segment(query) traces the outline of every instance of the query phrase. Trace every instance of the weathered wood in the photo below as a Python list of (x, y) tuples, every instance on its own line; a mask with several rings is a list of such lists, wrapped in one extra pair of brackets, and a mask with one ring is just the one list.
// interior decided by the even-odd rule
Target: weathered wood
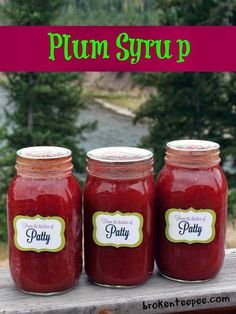
[(224, 307), (216, 309), (210, 309), (200, 310), (196, 310), (189, 312), (182, 312), (177, 314), (235, 314), (236, 312), (236, 308), (235, 306), (233, 307), (226, 307), (226, 308)]
[[(139, 287), (128, 289), (114, 289), (104, 288), (90, 284), (87, 279), (83, 274), (76, 289), (61, 295), (49, 297), (37, 297), (27, 295), (17, 290), (11, 280), (8, 270), (0, 269), (0, 313), (10, 314), (17, 313), (43, 313), (58, 314), (62, 313), (67, 314), (81, 313), (85, 314), (89, 313), (104, 314), (127, 314), (150, 313), (177, 313), (208, 309), (231, 307), (231, 313), (234, 313), (232, 307), (236, 310), (236, 250), (227, 250), (224, 266), (219, 275), (214, 279), (204, 283), (192, 284), (187, 284), (170, 281), (161, 277), (155, 273), (147, 283)], [(204, 297), (206, 300), (206, 304), (185, 305), (181, 304), (181, 300), (188, 302), (196, 302)], [(211, 298), (220, 302), (210, 303)], [(145, 309), (149, 304), (153, 305), (150, 309)], [(178, 307), (176, 304), (176, 299), (180, 300)]]

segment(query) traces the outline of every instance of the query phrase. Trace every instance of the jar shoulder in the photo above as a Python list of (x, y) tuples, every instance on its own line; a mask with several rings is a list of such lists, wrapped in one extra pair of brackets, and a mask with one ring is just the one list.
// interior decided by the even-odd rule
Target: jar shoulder
[(88, 175), (85, 184), (85, 194), (88, 193), (94, 193), (98, 194), (102, 193), (113, 192), (123, 191), (123, 192), (132, 190), (138, 192), (150, 192), (150, 190), (155, 189), (155, 183), (153, 175), (151, 175), (141, 178), (125, 180), (115, 180), (99, 178), (94, 176)]
[(183, 190), (190, 188), (193, 186), (198, 187), (201, 189), (204, 187), (208, 187), (217, 191), (222, 190), (227, 191), (227, 181), (224, 173), (220, 166), (218, 165), (211, 168), (188, 168), (174, 167), (165, 165), (161, 170), (158, 176), (157, 181), (157, 188), (162, 190), (162, 187), (166, 189), (171, 189), (172, 191)]
[(8, 192), (8, 197), (12, 196), (15, 199), (27, 199), (27, 198), (31, 199), (38, 196), (48, 194), (53, 195), (57, 195), (61, 197), (65, 197), (77, 195), (82, 198), (80, 185), (74, 175), (62, 178), (57, 178), (47, 179), (49, 178), (41, 179), (29, 178), (21, 176), (16, 175), (13, 179), (9, 187)]

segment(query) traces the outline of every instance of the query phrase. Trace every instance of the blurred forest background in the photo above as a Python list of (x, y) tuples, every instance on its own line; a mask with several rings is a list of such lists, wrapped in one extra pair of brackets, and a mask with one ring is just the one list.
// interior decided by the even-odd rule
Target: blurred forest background
[[(234, 224), (236, 216), (236, 73), (76, 73), (1, 73), (0, 80), (0, 242), (4, 243), (7, 239), (6, 224), (6, 196), (7, 188), (14, 174), (15, 153), (18, 148), (34, 145), (57, 145), (69, 147), (72, 151), (76, 174), (82, 182), (85, 177), (85, 151), (92, 148), (103, 146), (119, 145), (148, 147), (155, 153), (155, 169), (157, 174), (162, 165), (166, 141), (175, 139), (192, 138), (212, 140), (220, 143), (222, 150), (222, 164), (229, 182), (229, 207), (228, 246), (236, 246), (236, 235)], [(168, 25), (236, 25), (236, 0), (230, 0), (60, 0), (46, 1), (36, 0), (0, 0), (0, 25)]]

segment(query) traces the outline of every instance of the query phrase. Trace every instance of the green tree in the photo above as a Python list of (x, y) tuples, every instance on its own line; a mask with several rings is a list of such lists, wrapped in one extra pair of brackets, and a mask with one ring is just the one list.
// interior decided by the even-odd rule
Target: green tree
[(63, 0), (44, 1), (36, 0), (30, 0), (26, 1), (22, 0), (7, 0), (5, 6), (5, 12), (9, 20), (10, 24), (19, 26), (22, 25), (48, 25), (52, 23), (54, 19), (58, 16), (61, 7), (63, 3)]
[[(135, 79), (141, 83), (156, 87), (156, 93), (141, 108), (137, 114), (135, 122), (147, 116), (150, 120), (149, 135), (142, 140), (142, 145), (152, 148), (156, 156), (156, 172), (162, 167), (166, 141), (184, 138), (196, 138), (212, 140), (220, 143), (222, 147), (223, 163), (228, 159), (233, 160), (233, 164), (236, 165), (236, 114), (235, 110), (236, 96), (236, 89), (235, 74), (215, 73), (151, 73), (149, 74), (136, 74)], [(160, 14), (160, 23), (166, 25), (231, 25), (235, 23), (236, 2), (229, 0), (224, 1), (218, 0), (195, 0), (191, 1), (177, 0), (164, 0), (155, 2)], [(236, 183), (235, 176), (228, 172), (227, 173), (231, 188)]]
[(153, 10), (155, 2), (155, 0), (83, 0), (64, 0), (64, 4), (61, 12), (61, 16), (57, 19), (57, 23), (61, 24), (72, 25), (134, 25), (152, 25), (157, 23), (158, 14), (158, 10)]
[(193, 0), (189, 1), (183, 0), (156, 0), (156, 7), (160, 14), (160, 23), (166, 25), (196, 25), (200, 26), (209, 25), (234, 25), (236, 9), (236, 5), (234, 0)]
[[(0, 178), (1, 182), (0, 191), (0, 215), (1, 223), (0, 240), (6, 240), (6, 214), (5, 205), (7, 188), (11, 179), (14, 174), (15, 152), (18, 148), (37, 145), (55, 145), (68, 147), (72, 150), (74, 163), (76, 171), (84, 172), (84, 151), (78, 146), (84, 130), (93, 127), (90, 125), (78, 125), (77, 121), (80, 110), (83, 106), (80, 95), (81, 89), (82, 78), (79, 74), (63, 73), (11, 73), (7, 75), (8, 80), (5, 86), (8, 92), (9, 102), (5, 111), (6, 115), (6, 126), (0, 130), (0, 138), (1, 142), (0, 149), (1, 154), (0, 167)], [(9, 0), (6, 5), (5, 9), (10, 22), (15, 25), (49, 25), (57, 15), (62, 4), (61, 0), (48, 1), (30, 0), (26, 1), (22, 0)]]

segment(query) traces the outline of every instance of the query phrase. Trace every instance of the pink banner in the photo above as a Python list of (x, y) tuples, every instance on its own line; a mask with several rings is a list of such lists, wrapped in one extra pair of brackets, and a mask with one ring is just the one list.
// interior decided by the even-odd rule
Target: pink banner
[(159, 72), (173, 72), (200, 71), (204, 72), (227, 71), (236, 71), (236, 27), (224, 26), (207, 26), (203, 27), (191, 26), (181, 27), (177, 26), (161, 27), (153, 26), (86, 26), (38, 26), (32, 27), (6, 26), (0, 28), (0, 71), (45, 71), (49, 72), (66, 71), (82, 71)]

